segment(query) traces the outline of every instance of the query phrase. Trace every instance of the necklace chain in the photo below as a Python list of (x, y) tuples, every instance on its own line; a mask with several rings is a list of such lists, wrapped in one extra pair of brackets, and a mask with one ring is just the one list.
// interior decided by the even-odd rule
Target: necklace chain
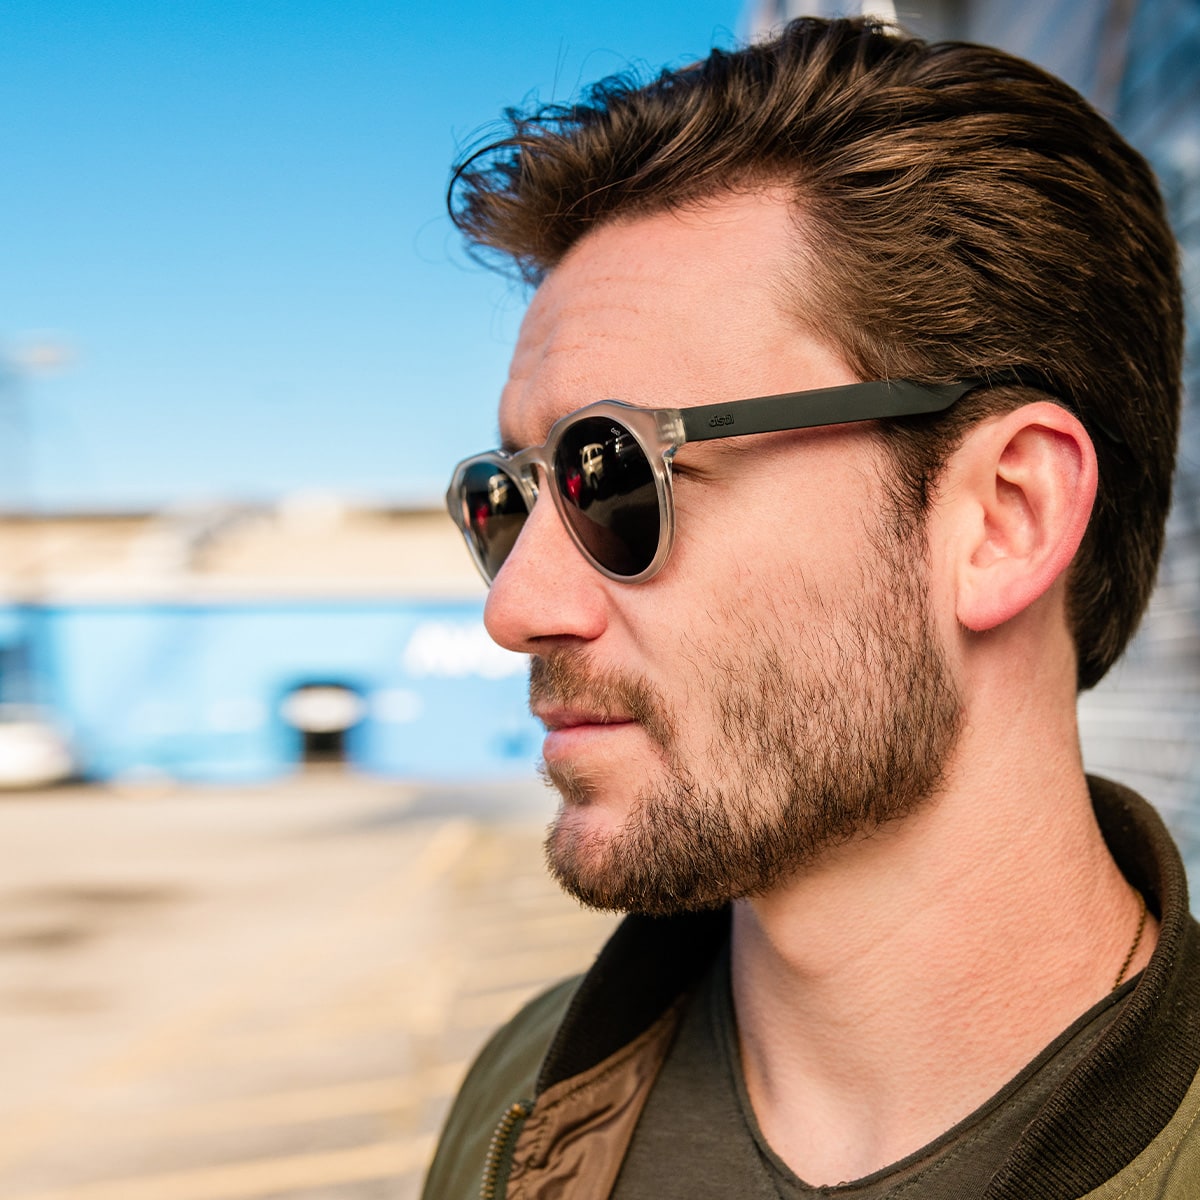
[(1147, 908), (1144, 896), (1141, 892), (1137, 891), (1140, 908), (1140, 914), (1138, 926), (1132, 943), (1118, 972), (1113, 986), (1114, 990), (1121, 985), (1140, 945), (1145, 929), (1147, 917)]

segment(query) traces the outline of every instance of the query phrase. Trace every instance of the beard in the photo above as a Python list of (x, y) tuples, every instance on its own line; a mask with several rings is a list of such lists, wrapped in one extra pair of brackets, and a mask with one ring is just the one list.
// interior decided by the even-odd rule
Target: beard
[(639, 723), (662, 757), (664, 771), (640, 790), (622, 826), (605, 834), (588, 828), (582, 811), (593, 801), (591, 780), (568, 764), (543, 765), (542, 772), (563, 798), (544, 845), (550, 869), (564, 889), (590, 908), (662, 915), (720, 907), (732, 900), (765, 893), (829, 851), (907, 815), (936, 795), (962, 722), (961, 702), (930, 620), (923, 562), (909, 536), (907, 561), (896, 538), (882, 538), (874, 568), (838, 616), (814, 604), (817, 619), (800, 634), (766, 603), (763, 620), (752, 620), (745, 605), (717, 614), (709, 627), (725, 634), (717, 647), (682, 643), (679, 660), (690, 674), (688, 692), (704, 706), (699, 716), (712, 732), (703, 753), (685, 752), (682, 733), (693, 711), (672, 711), (662, 693), (641, 677), (590, 668), (585, 650), (556, 650), (531, 660), (530, 700), (622, 712)]

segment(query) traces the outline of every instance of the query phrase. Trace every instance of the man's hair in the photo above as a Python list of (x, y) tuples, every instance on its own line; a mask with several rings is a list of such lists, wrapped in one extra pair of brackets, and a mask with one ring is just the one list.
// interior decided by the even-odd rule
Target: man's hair
[(881, 430), (897, 467), (891, 485), (899, 519), (920, 523), (943, 465), (973, 421), (1047, 396), (1076, 412), (1092, 436), (1100, 463), (1099, 492), (1088, 531), (1072, 566), (1068, 603), (1082, 689), (1094, 685), (1126, 648), (1152, 592), (1169, 507), (1179, 418), (1182, 312), (1176, 248), (1149, 165), (1074, 90), (1039, 68), (994, 49), (962, 43), (930, 43), (889, 32), (872, 21), (799, 19), (774, 38), (664, 73), (647, 83), (622, 75), (595, 84), (578, 103), (507, 112), (505, 136), (469, 154), (456, 166), (449, 193), (452, 217), (478, 251), (495, 252), (535, 284), (589, 231), (606, 222), (669, 210), (740, 190), (784, 186), (794, 198), (798, 217), (794, 261), (760, 265), (781, 275), (797, 318), (835, 347), (862, 379), (906, 378), (930, 383), (1008, 375), (1008, 383), (973, 393), (944, 416), (882, 423)]

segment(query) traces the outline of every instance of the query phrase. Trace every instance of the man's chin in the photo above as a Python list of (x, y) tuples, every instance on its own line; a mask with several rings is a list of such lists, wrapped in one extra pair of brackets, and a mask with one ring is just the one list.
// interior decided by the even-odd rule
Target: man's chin
[(623, 911), (625, 907), (614, 893), (611, 866), (612, 852), (610, 840), (597, 831), (589, 819), (593, 814), (585, 801), (568, 800), (564, 797), (563, 806), (548, 829), (544, 845), (546, 862), (553, 877), (565, 891), (586, 906), (606, 911)]
[(563, 798), (563, 803), (548, 829), (545, 844), (546, 857), (552, 870), (558, 875), (560, 863), (569, 866), (570, 871), (603, 876), (611, 872), (611, 863), (618, 855), (624, 818), (598, 799), (586, 796), (572, 799)]
[(627, 838), (623, 836), (624, 821), (614, 814), (609, 806), (593, 798), (577, 798), (569, 801), (564, 797), (563, 805), (548, 829), (544, 845), (546, 862), (552, 875), (565, 892), (587, 907), (607, 912), (663, 911), (660, 904), (646, 896), (645, 862), (640, 870), (631, 862)]
[(671, 870), (669, 853), (664, 862), (649, 845), (641, 844), (625, 823), (614, 819), (603, 805), (586, 802), (572, 806), (564, 805), (547, 832), (544, 848), (548, 868), (562, 889), (586, 907), (605, 912), (666, 916), (722, 906), (730, 897), (716, 889), (690, 887)]

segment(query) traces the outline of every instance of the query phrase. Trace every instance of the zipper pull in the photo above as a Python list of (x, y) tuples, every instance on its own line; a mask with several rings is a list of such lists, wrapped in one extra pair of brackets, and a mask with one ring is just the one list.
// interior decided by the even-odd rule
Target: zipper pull
[(522, 1100), (512, 1103), (502, 1117), (489, 1143), (480, 1194), (482, 1200), (496, 1200), (501, 1197), (506, 1186), (517, 1139), (525, 1121), (532, 1111), (532, 1102)]

